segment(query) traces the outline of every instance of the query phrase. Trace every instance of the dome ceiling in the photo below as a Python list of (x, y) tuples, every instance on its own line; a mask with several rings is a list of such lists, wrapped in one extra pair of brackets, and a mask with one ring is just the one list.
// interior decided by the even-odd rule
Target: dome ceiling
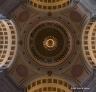
[(92, 66), (96, 66), (96, 24), (95, 20), (90, 20), (88, 24), (85, 26), (82, 37), (82, 43), (83, 47), (82, 45), (83, 48), (85, 57), (87, 62), (91, 64)]
[(16, 54), (17, 46), (17, 34), (16, 29), (14, 24), (11, 20), (5, 19), (3, 19), (5, 17), (1, 16), (2, 19), (0, 20), (0, 67), (1, 69), (5, 69), (9, 67), (14, 60)]
[(28, 84), (27, 92), (50, 92), (48, 91), (53, 92), (53, 91), (56, 92), (68, 92), (66, 91), (71, 92), (72, 92), (71, 85), (64, 80), (60, 78), (60, 79), (53, 76), (49, 77), (50, 76), (45, 76), (42, 78), (38, 78), (40, 79), (34, 80), (29, 86)]
[(31, 5), (31, 7), (39, 10), (48, 11), (52, 11), (65, 8), (66, 7), (70, 5), (71, 1), (72, 0), (28, 0), (28, 2), (27, 2), (30, 7)]
[[(0, 85), (4, 85), (4, 87), (0, 89), (5, 91), (1, 91), (3, 92), (11, 92), (11, 88), (15, 92), (70, 92), (94, 92), (96, 89), (92, 87), (92, 85), (96, 85), (94, 82), (96, 74), (95, 70), (96, 68), (96, 12), (96, 2), (93, 0), (92, 1), (88, 0), (13, 0), (8, 0), (4, 1), (0, 0), (0, 14), (1, 12), (0, 19), (0, 76), (1, 80)], [(9, 88), (6, 86), (10, 85), (10, 87)], [(4, 89), (8, 89), (8, 91), (7, 91)]]

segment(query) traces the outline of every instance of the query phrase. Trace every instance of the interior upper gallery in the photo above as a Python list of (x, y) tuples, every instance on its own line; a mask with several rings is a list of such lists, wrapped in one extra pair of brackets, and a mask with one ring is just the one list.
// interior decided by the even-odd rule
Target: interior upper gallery
[(96, 92), (96, 0), (0, 0), (0, 92)]

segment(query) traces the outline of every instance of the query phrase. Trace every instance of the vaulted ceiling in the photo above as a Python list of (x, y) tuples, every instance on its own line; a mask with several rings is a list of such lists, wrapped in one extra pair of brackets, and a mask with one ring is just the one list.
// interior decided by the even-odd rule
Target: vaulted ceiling
[(96, 92), (96, 0), (0, 0), (0, 86), (0, 92), (74, 92)]

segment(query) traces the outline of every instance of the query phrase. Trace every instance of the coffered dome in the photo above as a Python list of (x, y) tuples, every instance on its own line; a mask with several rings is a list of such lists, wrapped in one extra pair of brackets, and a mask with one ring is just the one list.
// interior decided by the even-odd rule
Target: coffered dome
[(11, 20), (5, 19), (1, 19), (0, 22), (0, 68), (4, 68), (4, 69), (9, 67), (12, 63), (14, 60), (16, 52), (17, 44), (17, 35), (15, 26)]
[(94, 20), (90, 20), (89, 22), (85, 27), (83, 31), (82, 37), (82, 41), (83, 51), (85, 58), (88, 63), (93, 66), (96, 66), (96, 21)]
[(27, 90), (27, 92), (72, 92), (71, 86), (72, 87), (68, 82), (63, 79), (56, 77), (50, 76), (52, 77), (46, 76), (45, 77), (39, 78), (35, 80), (34, 79), (32, 83), (28, 85)]
[(51, 11), (61, 9), (66, 7), (70, 5), (71, 1), (72, 0), (28, 0), (28, 4), (33, 7), (37, 9), (48, 11)]

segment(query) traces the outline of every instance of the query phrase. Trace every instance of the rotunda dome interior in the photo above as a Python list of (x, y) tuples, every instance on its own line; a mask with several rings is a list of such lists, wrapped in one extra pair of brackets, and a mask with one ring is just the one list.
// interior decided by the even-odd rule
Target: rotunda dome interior
[(0, 0), (0, 92), (96, 92), (96, 36), (96, 0)]

